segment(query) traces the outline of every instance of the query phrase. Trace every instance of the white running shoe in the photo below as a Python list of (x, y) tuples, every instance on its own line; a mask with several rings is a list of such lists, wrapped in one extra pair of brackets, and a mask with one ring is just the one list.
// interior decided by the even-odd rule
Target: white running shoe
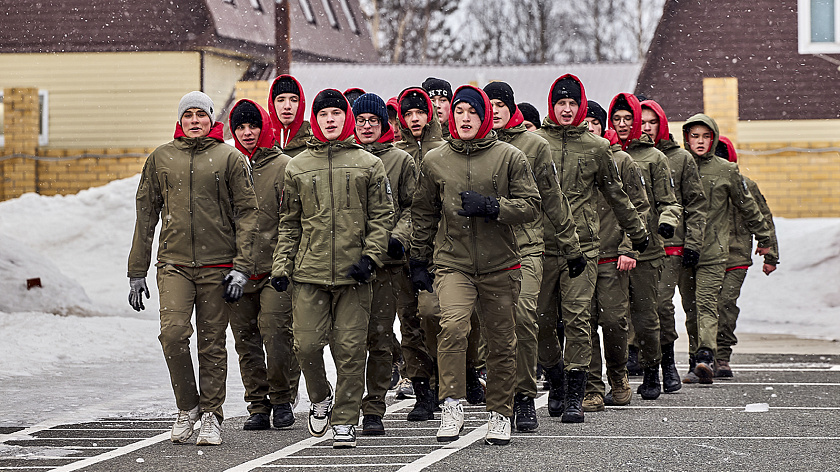
[(188, 441), (193, 434), (195, 424), (198, 420), (200, 416), (200, 410), (198, 404), (194, 408), (188, 411), (183, 410), (179, 410), (177, 418), (172, 427), (171, 434), (171, 441), (174, 443), (183, 443)]
[(316, 437), (322, 437), (326, 432), (330, 424), (331, 413), (333, 405), (332, 405), (334, 393), (331, 384), (330, 387), (330, 393), (325, 399), (319, 402), (315, 402), (311, 403), (308, 421), (308, 428), (310, 433)]
[(461, 431), (463, 430), (464, 420), (464, 415), (463, 408), (459, 402), (444, 402), (442, 409), (440, 426), (436, 435), (438, 442), (448, 442), (457, 440)]
[(356, 447), (356, 442), (355, 427), (352, 425), (334, 425), (332, 428), (334, 436), (333, 443), (333, 448), (352, 448)]
[(201, 418), (201, 425), (196, 443), (196, 445), (217, 445), (221, 444), (221, 426), (215, 414), (211, 412), (205, 412)]
[(488, 428), (485, 440), (487, 444), (496, 445), (506, 445), (510, 443), (511, 433), (511, 419), (491, 410), (488, 424)]

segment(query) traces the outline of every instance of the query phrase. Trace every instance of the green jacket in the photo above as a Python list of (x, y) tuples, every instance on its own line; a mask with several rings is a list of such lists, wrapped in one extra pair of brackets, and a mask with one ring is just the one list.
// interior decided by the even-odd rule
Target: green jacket
[[(598, 195), (598, 212), (600, 223), (599, 237), (601, 242), (599, 259), (614, 259), (621, 255), (638, 259), (638, 253), (633, 251), (629, 240), (621, 229), (613, 211), (603, 194), (599, 190)], [(622, 151), (620, 145), (616, 144), (611, 147), (613, 154), (613, 158), (615, 162), (625, 191), (636, 209), (646, 222), (650, 207), (648, 197), (638, 164), (626, 152)]]
[[(380, 158), (384, 165), (391, 189), (395, 196), (394, 204), (395, 214), (395, 225), (389, 235), (401, 242), (404, 248), (409, 248), (411, 233), (410, 209), (416, 186), (417, 174), (415, 163), (409, 154), (394, 147), (393, 143), (375, 143), (364, 145), (364, 149)], [(403, 264), (405, 260), (393, 260), (387, 254), (382, 254), (383, 262), (388, 265)]]
[(626, 151), (639, 166), (650, 206), (649, 212), (645, 215), (650, 241), (647, 249), (638, 257), (638, 261), (649, 261), (665, 256), (663, 239), (658, 233), (658, 229), (661, 224), (667, 224), (676, 229), (681, 223), (682, 206), (678, 203), (674, 193), (674, 187), (671, 174), (666, 156), (655, 148), (653, 143), (647, 135), (642, 135), (641, 139), (634, 139), (627, 144)]
[[(729, 253), (726, 265), (727, 268), (747, 266), (752, 266), (753, 236), (745, 224), (740, 213), (733, 208), (731, 215), (731, 227)], [(779, 261), (778, 245), (771, 211), (757, 184), (747, 177), (743, 176), (749, 190), (755, 199), (761, 212), (770, 228), (772, 241), (770, 253), (764, 256), (764, 263), (772, 265), (778, 265)]]
[(259, 210), (257, 223), (259, 228), (258, 237), (255, 242), (254, 249), (255, 267), (252, 273), (256, 275), (263, 275), (271, 272), (274, 250), (277, 244), (278, 236), (278, 227), (280, 216), (280, 205), (283, 193), (285, 173), (286, 167), (291, 158), (283, 153), (279, 147), (275, 146), (270, 148), (258, 147), (251, 158), (254, 184)]
[(394, 143), (395, 147), (408, 153), (414, 158), (416, 166), (419, 169), (423, 159), (428, 152), (446, 143), (442, 136), (441, 126), (433, 107), (431, 106), (430, 121), (424, 126), (419, 140), (413, 136), (410, 129), (401, 125), (400, 130), (401, 141)]
[(248, 275), (254, 270), (253, 248), (257, 230), (257, 204), (250, 167), (245, 157), (237, 150), (221, 141), (223, 125), (217, 122), (208, 137), (188, 138), (176, 132), (176, 139), (155, 149), (145, 161), (136, 195), (136, 221), (133, 239), (128, 261), (128, 277), (145, 277), (151, 262), (152, 242), (157, 224), (163, 213), (157, 257), (159, 263), (196, 267), (233, 263), (234, 269)]
[[(429, 152), (423, 161), (412, 206), (412, 220), (414, 229), (412, 237), (411, 258), (423, 261), (431, 261), (439, 268), (444, 267), (478, 275), (505, 269), (520, 263), (521, 259), (516, 240), (515, 227), (535, 221), (540, 213), (540, 199), (538, 190), (524, 153), (509, 144), (499, 141), (492, 131), (486, 137), (465, 141), (453, 138), (450, 142)], [(500, 210), (497, 219), (461, 216), (462, 203), (460, 192), (470, 190), (498, 198)]]
[(677, 201), (681, 203), (683, 210), (681, 224), (676, 226), (674, 236), (664, 242), (666, 247), (676, 247), (683, 246), (699, 253), (702, 247), (708, 205), (695, 160), (689, 152), (682, 148), (671, 139), (663, 139), (657, 144), (657, 148), (666, 155), (674, 184), (674, 190)]
[(568, 258), (578, 258), (581, 254), (580, 245), (568, 201), (560, 189), (556, 168), (553, 164), (548, 142), (535, 134), (527, 131), (521, 122), (515, 126), (496, 130), (499, 139), (512, 145), (522, 151), (526, 156), (533, 172), (540, 194), (543, 210), (535, 221), (517, 227), (517, 241), (522, 255), (542, 254), (544, 252), (563, 255)]
[(561, 188), (568, 200), (572, 211), (582, 251), (590, 258), (597, 258), (600, 246), (599, 237), (600, 221), (597, 211), (597, 199), (596, 190), (600, 190), (613, 210), (620, 224), (633, 241), (642, 241), (646, 235), (644, 223), (621, 186), (621, 181), (617, 173), (608, 141), (588, 131), (588, 125), (585, 121), (577, 125), (561, 126), (546, 117), (541, 128), (534, 133), (549, 141), (553, 160), (559, 172)]
[(272, 277), (287, 276), (296, 282), (326, 285), (351, 285), (357, 282), (346, 276), (352, 266), (364, 255), (369, 256), (377, 266), (382, 266), (382, 256), (387, 252), (388, 236), (394, 224), (394, 212), (387, 175), (382, 161), (364, 150), (350, 137), (342, 141), (322, 142), (314, 138), (307, 143), (307, 150), (292, 158), (286, 166), (284, 194), (281, 209), (278, 244), (275, 250), (272, 271)]
[(291, 157), (295, 157), (302, 152), (307, 149), (307, 141), (313, 136), (310, 123), (307, 121), (303, 121), (300, 128), (292, 139), (287, 144), (283, 150), (283, 153)]
[(712, 265), (725, 263), (729, 253), (729, 241), (731, 226), (731, 214), (733, 206), (741, 213), (744, 223), (750, 232), (756, 235), (760, 247), (771, 247), (772, 243), (771, 232), (755, 200), (749, 190), (736, 165), (714, 155), (719, 139), (719, 132), (716, 122), (705, 114), (696, 114), (683, 125), (684, 140), (688, 148), (687, 134), (691, 126), (701, 124), (708, 126), (713, 132), (713, 141), (709, 151), (701, 156), (696, 155), (688, 149), (696, 160), (704, 192), (708, 200), (708, 208), (704, 238), (704, 244), (701, 252), (699, 266)]

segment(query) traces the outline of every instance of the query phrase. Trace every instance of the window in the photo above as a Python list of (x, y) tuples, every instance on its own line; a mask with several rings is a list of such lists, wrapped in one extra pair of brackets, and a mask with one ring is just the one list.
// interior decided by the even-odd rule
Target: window
[[(39, 90), (39, 137), (38, 142), (39, 146), (46, 146), (48, 143), (49, 119), (49, 107), (48, 92), (44, 90)], [(0, 89), (0, 146), (5, 146), (5, 141), (4, 128), (5, 124), (3, 91)]]
[(840, 53), (840, 0), (798, 0), (798, 49), (800, 54), (827, 54)]
[(360, 34), (359, 28), (355, 18), (353, 12), (350, 7), (347, 0), (339, 0), (340, 5), (343, 12), (349, 24), (352, 31), (356, 34)]
[(309, 0), (299, 0), (300, 6), (305, 18), (308, 23), (315, 25), (316, 23), (315, 17), (311, 6)]
[(332, 27), (337, 30), (341, 29), (334, 11), (333, 10), (329, 0), (320, 0), (323, 6), (329, 22)]

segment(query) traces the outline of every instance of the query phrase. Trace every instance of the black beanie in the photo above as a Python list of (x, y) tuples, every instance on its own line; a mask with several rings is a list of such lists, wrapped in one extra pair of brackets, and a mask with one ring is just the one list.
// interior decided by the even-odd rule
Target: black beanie
[(491, 82), (485, 86), (483, 90), (491, 100), (495, 99), (500, 100), (509, 108), (511, 117), (515, 112), (516, 106), (514, 98), (514, 93), (511, 87), (506, 82)]
[(442, 96), (450, 100), (452, 99), (452, 90), (451, 85), (448, 81), (441, 79), (429, 77), (422, 84), (422, 88), (428, 93), (430, 97)]
[(375, 94), (371, 93), (365, 93), (357, 98), (354, 103), (352, 108), (354, 116), (358, 116), (363, 113), (370, 113), (376, 115), (379, 119), (382, 127), (381, 130), (383, 134), (390, 128), (388, 113), (386, 105), (382, 98)]
[(485, 115), (485, 104), (482, 96), (478, 91), (470, 87), (464, 87), (456, 94), (452, 102), (452, 109), (454, 109), (459, 103), (464, 102), (473, 107), (477, 112), (481, 121), (483, 122)]
[(607, 118), (607, 113), (600, 104), (592, 100), (587, 100), (587, 106), (588, 108), (586, 117), (597, 119), (602, 128), (602, 132), (607, 129), (608, 125)]
[(357, 98), (366, 93), (362, 88), (353, 87), (348, 89), (344, 91), (344, 95), (352, 106)]
[(410, 91), (404, 95), (400, 102), (401, 114), (405, 115), (409, 110), (417, 108), (427, 113), (429, 112), (428, 105), (425, 97), (419, 91)]
[(580, 106), (581, 104), (581, 89), (579, 83), (570, 77), (557, 81), (551, 92), (552, 105), (556, 104), (559, 100), (571, 98)]
[(235, 131), (240, 124), (248, 123), (255, 127), (262, 129), (263, 126), (261, 113), (254, 104), (248, 101), (243, 101), (236, 106), (235, 106), (230, 115), (230, 127)]
[(292, 93), (300, 96), (300, 90), (296, 81), (290, 77), (286, 77), (275, 81), (273, 84), (271, 92), (271, 102), (279, 95), (285, 93)]
[(523, 102), (518, 104), (517, 103), (517, 107), (522, 114), (525, 121), (528, 121), (534, 125), (538, 130), (541, 126), (541, 123), (539, 111), (531, 104), (527, 102)]
[(633, 110), (624, 95), (619, 95), (615, 100), (610, 113), (613, 114), (617, 111), (624, 110), (629, 112), (633, 115)]
[(313, 101), (312, 110), (313, 115), (316, 115), (322, 109), (330, 107), (335, 107), (341, 109), (346, 113), (348, 108), (347, 101), (342, 93), (333, 89), (327, 89), (318, 93)]

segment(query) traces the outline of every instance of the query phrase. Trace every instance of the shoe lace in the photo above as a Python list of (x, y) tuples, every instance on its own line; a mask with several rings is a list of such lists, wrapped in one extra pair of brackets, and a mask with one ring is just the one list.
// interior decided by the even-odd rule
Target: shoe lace
[(500, 414), (495, 412), (491, 412), (490, 418), (488, 424), (488, 429), (490, 433), (500, 434), (504, 434), (506, 426), (510, 424), (506, 418)]
[(213, 413), (206, 413), (202, 419), (202, 423), (200, 431), (200, 434), (204, 436), (209, 435), (213, 432), (214, 428), (214, 423), (215, 417), (214, 419)]
[(337, 435), (350, 435), (352, 431), (355, 428), (351, 425), (338, 425), (334, 426), (334, 433)]
[(314, 416), (321, 418), (326, 417), (332, 400), (332, 396), (328, 396), (325, 400), (313, 404), (312, 407)]
[(411, 388), (412, 384), (411, 385), (411, 380), (407, 378), (403, 378), (398, 382), (397, 386), (397, 390), (406, 389), (407, 389)]
[(455, 417), (457, 413), (457, 405), (444, 405), (443, 409), (443, 413), (441, 416), (441, 428), (446, 429), (451, 428), (455, 428), (457, 425), (456, 419)]
[(176, 421), (176, 423), (181, 424), (188, 424), (191, 420), (190, 411), (184, 410), (179, 410), (178, 415)]

